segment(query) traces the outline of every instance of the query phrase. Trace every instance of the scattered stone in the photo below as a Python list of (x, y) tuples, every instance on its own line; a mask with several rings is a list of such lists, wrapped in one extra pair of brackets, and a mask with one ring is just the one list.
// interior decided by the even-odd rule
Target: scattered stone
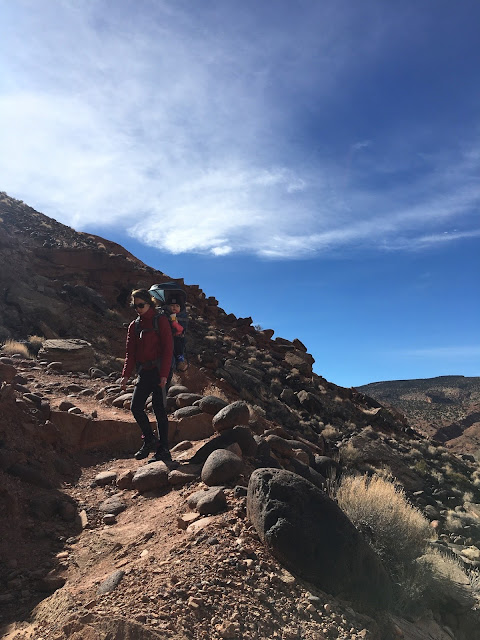
[(227, 505), (226, 497), (222, 487), (213, 487), (207, 491), (201, 490), (190, 495), (187, 501), (189, 507), (195, 510), (202, 515), (214, 515), (225, 509)]
[(226, 484), (238, 477), (243, 472), (243, 462), (236, 454), (224, 449), (218, 449), (211, 453), (204, 464), (201, 475), (201, 479), (206, 485), (211, 486)]
[(104, 486), (115, 483), (117, 477), (117, 473), (114, 471), (105, 471), (100, 473), (95, 476), (95, 481), (98, 486)]
[(105, 514), (103, 517), (103, 522), (108, 525), (111, 525), (116, 524), (117, 521), (116, 518), (115, 514), (108, 513), (110, 514)]
[(116, 484), (117, 488), (122, 489), (132, 489), (132, 481), (134, 474), (134, 470), (128, 470), (119, 474), (116, 479)]
[(180, 393), (175, 396), (176, 398), (176, 405), (180, 408), (192, 406), (195, 401), (201, 400), (203, 396), (199, 394), (189, 393)]
[(215, 431), (221, 432), (239, 425), (243, 425), (247, 424), (250, 418), (250, 414), (248, 406), (245, 401), (237, 401), (228, 405), (222, 409), (213, 417), (212, 424)]
[(11, 385), (16, 375), (16, 368), (7, 362), (5, 362), (6, 358), (0, 358), (0, 382), (5, 382)]
[(75, 405), (73, 403), (67, 400), (62, 400), (59, 405), (59, 407), (58, 407), (60, 411), (70, 411), (68, 410), (75, 407)]
[(184, 451), (192, 448), (193, 446), (192, 442), (188, 440), (184, 440), (176, 445), (170, 449), (171, 453), (174, 453)]
[(139, 469), (132, 478), (132, 488), (140, 492), (155, 490), (167, 486), (168, 482), (169, 470), (166, 464), (162, 461), (158, 461), (147, 465)]
[(112, 405), (119, 408), (123, 408), (125, 403), (126, 402), (130, 402), (132, 398), (133, 393), (124, 393), (116, 398), (112, 401)]
[(170, 471), (168, 478), (168, 483), (173, 486), (181, 486), (197, 480), (200, 474), (200, 466), (192, 465), (188, 465), (188, 466)]
[(176, 396), (181, 393), (188, 393), (189, 391), (187, 387), (180, 385), (172, 385), (174, 386), (169, 387), (167, 394), (168, 397), (172, 397)]
[(61, 371), (63, 368), (63, 363), (59, 361), (53, 361), (48, 364), (47, 367), (48, 370)]
[(102, 502), (99, 506), (99, 510), (105, 514), (112, 514), (117, 515), (125, 510), (128, 506), (121, 500), (121, 494), (117, 494), (108, 498)]
[(199, 401), (198, 405), (201, 410), (206, 413), (213, 415), (217, 414), (220, 410), (226, 407), (228, 403), (224, 400), (216, 396), (210, 395), (204, 397)]
[(115, 590), (123, 578), (126, 573), (122, 570), (117, 570), (108, 576), (100, 585), (97, 590), (97, 595), (102, 595)]
[(201, 408), (194, 406), (185, 406), (176, 410), (173, 414), (173, 418), (178, 419), (202, 414)]
[(201, 514), (197, 512), (189, 512), (191, 513), (186, 513), (181, 516), (177, 517), (177, 525), (179, 529), (186, 530), (189, 525), (198, 520), (201, 516)]

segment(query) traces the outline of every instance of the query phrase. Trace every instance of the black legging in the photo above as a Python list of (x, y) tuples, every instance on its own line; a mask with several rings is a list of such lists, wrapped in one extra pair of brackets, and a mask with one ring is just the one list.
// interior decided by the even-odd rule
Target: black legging
[[(145, 403), (151, 392), (152, 396), (152, 407), (157, 421), (159, 441), (160, 446), (168, 448), (168, 419), (166, 409), (163, 400), (163, 392), (159, 384), (160, 379), (158, 369), (145, 369), (140, 372), (137, 384), (135, 386), (131, 402), (131, 410), (134, 417), (141, 429), (147, 443), (154, 437), (148, 416), (145, 411)], [(168, 380), (165, 390), (168, 390)]]

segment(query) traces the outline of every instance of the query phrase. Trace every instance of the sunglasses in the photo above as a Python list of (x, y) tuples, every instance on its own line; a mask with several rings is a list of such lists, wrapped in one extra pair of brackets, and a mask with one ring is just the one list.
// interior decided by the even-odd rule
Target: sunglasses
[(147, 303), (139, 303), (137, 304), (132, 304), (131, 306), (134, 308), (138, 308), (143, 309), (146, 305), (147, 307)]

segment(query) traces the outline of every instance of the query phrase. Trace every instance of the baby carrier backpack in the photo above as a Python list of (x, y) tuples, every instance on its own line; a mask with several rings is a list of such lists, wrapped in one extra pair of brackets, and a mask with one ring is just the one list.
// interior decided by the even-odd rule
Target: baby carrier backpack
[[(168, 282), (152, 285), (149, 290), (150, 295), (159, 303), (160, 310), (169, 320), (172, 330), (174, 345), (174, 357), (176, 368), (180, 371), (185, 371), (188, 367), (188, 360), (185, 345), (185, 337), (188, 326), (189, 319), (186, 309), (186, 294), (184, 290), (180, 288), (178, 284), (174, 282)], [(175, 304), (180, 307), (180, 311), (176, 314), (171, 312), (168, 306)]]

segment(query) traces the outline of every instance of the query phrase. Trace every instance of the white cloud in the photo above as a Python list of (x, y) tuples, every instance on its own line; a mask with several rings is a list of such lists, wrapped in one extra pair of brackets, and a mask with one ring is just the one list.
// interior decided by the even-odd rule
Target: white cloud
[(457, 358), (461, 359), (478, 358), (480, 355), (480, 345), (467, 345), (465, 346), (452, 346), (436, 347), (421, 349), (414, 349), (395, 352), (395, 355), (399, 355), (407, 357), (420, 358), (431, 358), (446, 359)]
[[(202, 252), (220, 256), (244, 251), (270, 258), (296, 258), (347, 246), (392, 249), (422, 248), (478, 236), (476, 226), (442, 236), (446, 223), (467, 219), (480, 200), (478, 181), (480, 158), (474, 141), (457, 151), (454, 158), (428, 153), (429, 171), (419, 180), (412, 179), (390, 186), (378, 186), (376, 176), (399, 171), (408, 153), (393, 153), (388, 162), (376, 154), (377, 140), (364, 139), (345, 146), (345, 154), (368, 159), (368, 164), (345, 177), (342, 160), (328, 153), (312, 153), (289, 142), (289, 136), (301, 131), (295, 110), (301, 100), (320, 109), (358, 73), (360, 63), (367, 65), (388, 47), (391, 35), (384, 21), (374, 19), (368, 40), (351, 12), (318, 5), (299, 15), (285, 8), (291, 29), (275, 29), (265, 8), (253, 13), (237, 10), (233, 17), (225, 4), (206, 4), (201, 13), (179, 3), (145, 1), (134, 8), (120, 2), (107, 13), (102, 2), (79, 4), (65, 0), (54, 5), (3, 3), (17, 30), (4, 30), (4, 46), (9, 53), (0, 91), (0, 146), (1, 188), (56, 219), (81, 229), (96, 226), (124, 228), (143, 242), (173, 253)], [(318, 23), (330, 25), (319, 32)]]

